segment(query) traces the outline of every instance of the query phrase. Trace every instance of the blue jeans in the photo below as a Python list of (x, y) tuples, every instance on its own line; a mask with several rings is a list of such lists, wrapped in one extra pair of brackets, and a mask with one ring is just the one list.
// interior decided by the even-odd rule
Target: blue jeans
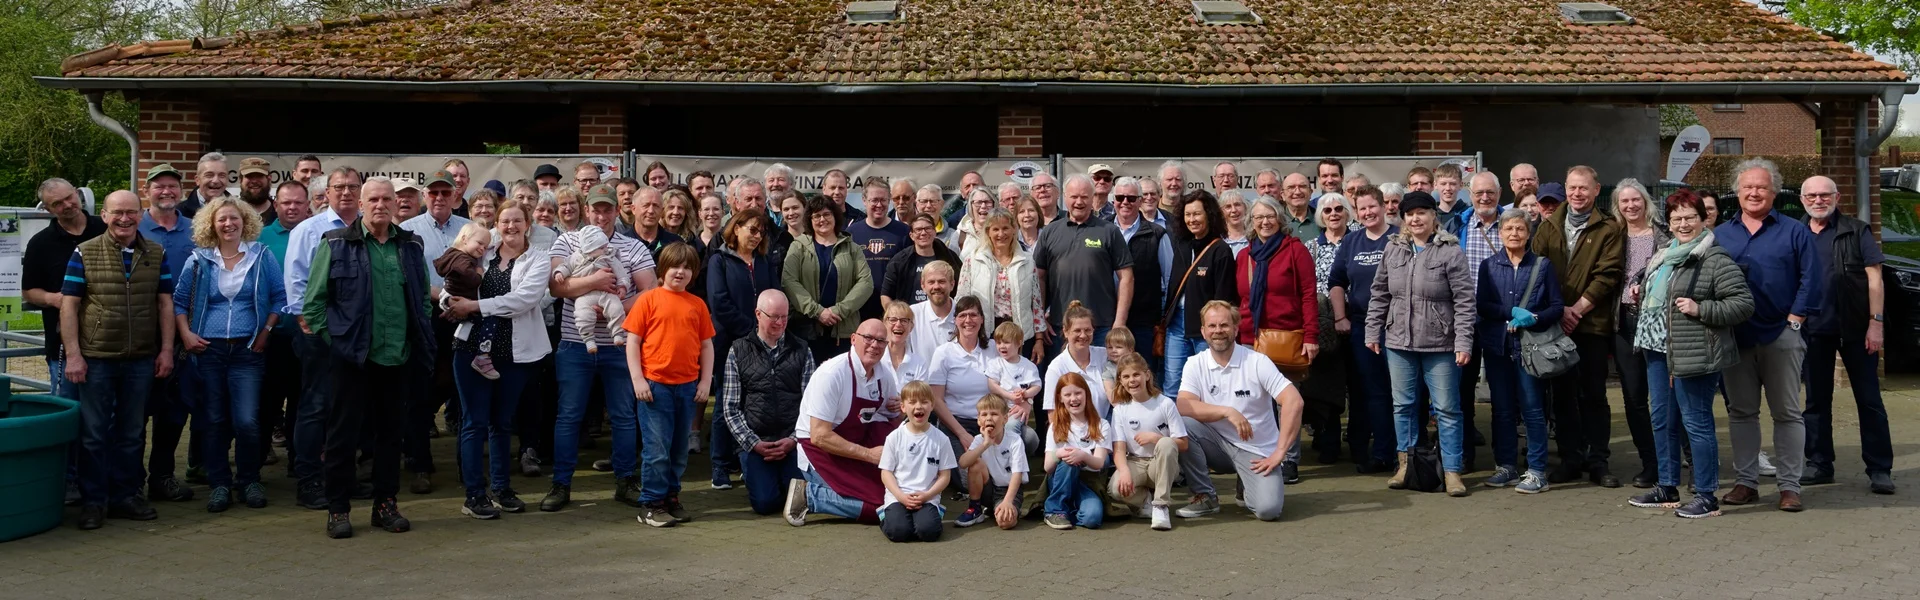
[(1519, 363), (1505, 356), (1490, 352), (1483, 355), (1492, 396), (1493, 411), (1492, 415), (1494, 463), (1498, 466), (1516, 467), (1517, 437), (1515, 426), (1516, 415), (1523, 420), (1527, 428), (1526, 470), (1545, 472), (1548, 467), (1548, 435), (1544, 409), (1545, 403), (1544, 388), (1539, 380), (1528, 374)]
[(151, 357), (128, 359), (87, 359), (87, 380), (79, 385), (82, 430), (80, 440), (83, 448), (80, 483), (83, 505), (104, 506), (110, 501), (117, 502), (139, 495), (144, 477), (141, 456), (144, 446), (145, 420), (150, 389), (154, 382), (154, 365)]
[[(710, 481), (716, 485), (730, 482), (729, 467), (738, 467), (745, 478), (745, 462), (737, 460), (737, 455), (743, 452), (724, 420), (722, 412), (719, 407), (718, 396), (711, 396), (708, 403), (711, 415), (709, 427), (709, 442), (707, 451), (710, 457)], [(693, 414), (691, 418), (698, 418), (699, 414)], [(697, 406), (693, 411), (698, 412)]]
[(1417, 388), (1424, 386), (1429, 390), (1429, 400), (1436, 414), (1443, 470), (1450, 473), (1461, 473), (1463, 459), (1463, 430), (1456, 389), (1460, 368), (1455, 364), (1453, 352), (1418, 352), (1389, 349), (1385, 351), (1393, 386), (1395, 427), (1399, 452), (1409, 452), (1419, 438), (1420, 428), (1416, 405)]
[[(1207, 343), (1202, 339), (1191, 339), (1187, 336), (1184, 321), (1184, 310), (1175, 307), (1175, 314), (1169, 319), (1166, 333), (1165, 354), (1163, 366), (1163, 380), (1174, 384), (1163, 388), (1165, 395), (1170, 398), (1177, 397), (1183, 372), (1184, 366), (1189, 358), (1207, 351)], [(1151, 349), (1152, 339), (1137, 343)], [(1095, 345), (1102, 345), (1105, 341), (1096, 339)]]
[(636, 402), (639, 423), (643, 430), (642, 437), (646, 442), (641, 449), (641, 483), (640, 502), (645, 503), (657, 503), (678, 496), (688, 462), (688, 434), (692, 423), (695, 398), (699, 382), (695, 381), (678, 384), (665, 384), (649, 381), (652, 402)]
[(1382, 464), (1394, 464), (1396, 446), (1394, 416), (1389, 372), (1385, 356), (1374, 352), (1365, 345), (1364, 326), (1355, 326), (1351, 334), (1349, 346), (1354, 355), (1354, 368), (1350, 370), (1349, 385), (1359, 393), (1350, 401), (1351, 411), (1349, 421), (1350, 443), (1355, 457), (1370, 455), (1371, 459)]
[(556, 352), (556, 371), (560, 390), (554, 437), (553, 484), (570, 485), (577, 462), (581, 427), (589, 405), (592, 384), (597, 374), (602, 385), (611, 433), (611, 459), (616, 477), (632, 477), (636, 469), (637, 424), (634, 397), (624, 352), (618, 347), (606, 348), (597, 353), (587, 353), (583, 344), (576, 342), (562, 342)]
[(798, 470), (796, 453), (802, 450), (796, 446), (786, 458), (776, 461), (769, 461), (749, 449), (736, 454), (742, 466), (742, 480), (746, 487), (750, 507), (756, 515), (770, 515), (781, 512), (788, 482), (793, 479), (802, 479), (806, 477)]
[(1044, 510), (1046, 514), (1067, 514), (1074, 525), (1096, 530), (1103, 522), (1105, 509), (1104, 502), (1094, 490), (1082, 481), (1083, 468), (1060, 462), (1048, 476)]
[(462, 424), (458, 440), (459, 467), (462, 481), (469, 496), (478, 496), (490, 489), (501, 490), (509, 488), (510, 463), (516, 458), (511, 449), (511, 435), (519, 399), (525, 389), (532, 365), (498, 361), (494, 366), (500, 377), (491, 381), (469, 366), (477, 353), (463, 349), (454, 351), (451, 368), (462, 408)]
[[(210, 485), (214, 487), (242, 487), (259, 482), (263, 457), (259, 424), (259, 402), (266, 366), (266, 354), (253, 352), (246, 339), (231, 340), (210, 340), (205, 350), (191, 359), (206, 393), (201, 403), (208, 418), (209, 435), (205, 436), (205, 464)], [(228, 448), (233, 447), (237, 473), (229, 469)]]
[[(816, 470), (810, 469), (802, 472), (807, 484), (807, 507), (810, 512), (857, 520), (861, 519), (864, 507), (863, 502), (857, 499), (843, 496), (833, 490)], [(795, 452), (805, 451), (796, 446)]]
[[(1666, 353), (1647, 351), (1645, 355), (1648, 368), (1651, 414), (1658, 465), (1658, 485), (1677, 487), (1681, 466), (1680, 455), (1683, 430), (1692, 452), (1693, 491), (1697, 494), (1711, 494), (1717, 490), (1719, 465), (1718, 449), (1713, 410), (1714, 393), (1720, 378), (1718, 373), (1670, 379), (1670, 367)], [(1676, 420), (1683, 426), (1676, 429)]]

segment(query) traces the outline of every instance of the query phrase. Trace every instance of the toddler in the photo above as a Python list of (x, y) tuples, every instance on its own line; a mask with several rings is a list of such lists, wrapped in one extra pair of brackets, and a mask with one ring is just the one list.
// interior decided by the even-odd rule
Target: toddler
[[(567, 234), (573, 252), (555, 277), (563, 281), (567, 278), (591, 275), (602, 269), (611, 269), (621, 290), (631, 289), (632, 284), (628, 270), (612, 250), (605, 232), (598, 227), (588, 226)], [(574, 299), (573, 323), (588, 353), (597, 353), (597, 343), (594, 333), (600, 318), (616, 325), (608, 328), (614, 344), (624, 346), (627, 332), (616, 324), (624, 322), (625, 312), (620, 295), (601, 290), (593, 290)]]
[[(486, 251), (491, 243), (491, 232), (477, 223), (469, 223), (461, 228), (445, 253), (433, 261), (434, 268), (443, 279), (441, 302), (443, 310), (454, 296), (478, 301), (484, 273), (483, 263)], [(492, 327), (487, 327), (484, 316), (475, 314), (460, 323), (455, 330), (456, 339), (473, 342), (478, 351), (469, 366), (488, 379), (498, 379), (500, 375), (493, 365), (492, 348)], [(479, 335), (474, 335), (475, 325), (480, 325)]]

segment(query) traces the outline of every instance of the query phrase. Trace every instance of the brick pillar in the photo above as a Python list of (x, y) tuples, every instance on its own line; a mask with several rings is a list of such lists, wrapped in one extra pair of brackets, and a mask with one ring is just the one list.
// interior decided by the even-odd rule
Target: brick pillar
[(1043, 117), (1041, 108), (1034, 106), (1000, 106), (998, 116), (998, 158), (1035, 158), (1043, 156)]
[[(1857, 110), (1862, 102), (1868, 103), (1868, 128), (1870, 134), (1877, 129), (1879, 118), (1879, 103), (1875, 97), (1863, 96), (1859, 98), (1826, 102), (1822, 107), (1821, 116), (1817, 123), (1821, 156), (1819, 173), (1835, 180), (1841, 196), (1837, 210), (1848, 216), (1858, 216), (1858, 203), (1864, 194), (1871, 204), (1871, 224), (1876, 235), (1880, 234), (1881, 208), (1878, 181), (1878, 170), (1882, 158), (1876, 151), (1869, 161), (1869, 170), (1872, 177), (1864, 186), (1858, 185), (1855, 154)], [(1784, 182), (1791, 186), (1796, 186), (1801, 182)]]
[(168, 163), (184, 174), (183, 188), (192, 189), (198, 158), (210, 150), (207, 128), (207, 120), (202, 103), (197, 99), (160, 96), (140, 99), (139, 122), (137, 126), (139, 139), (140, 167), (142, 171), (157, 164)]
[(618, 103), (587, 103), (579, 106), (579, 138), (578, 153), (587, 154), (617, 155), (626, 152), (626, 106)]
[(1462, 110), (1457, 106), (1449, 105), (1425, 104), (1414, 106), (1414, 131), (1412, 151), (1415, 155), (1432, 156), (1460, 155), (1464, 153), (1462, 133)]

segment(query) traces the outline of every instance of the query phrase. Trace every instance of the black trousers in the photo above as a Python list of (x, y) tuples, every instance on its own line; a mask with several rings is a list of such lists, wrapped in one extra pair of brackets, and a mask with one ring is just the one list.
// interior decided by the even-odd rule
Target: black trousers
[(882, 512), (881, 528), (888, 540), (895, 542), (921, 541), (926, 542), (937, 541), (942, 533), (941, 513), (937, 504), (931, 502), (916, 510), (909, 510), (903, 504), (897, 503), (887, 506)]
[[(437, 311), (432, 321), (437, 348), (435, 365), (423, 397), (413, 402), (404, 429), (404, 447), (408, 470), (415, 473), (436, 473), (431, 448), (431, 433), (435, 428), (434, 417), (442, 404), (446, 404), (448, 421), (455, 424), (460, 423), (458, 398), (452, 382), (451, 347), (455, 324), (439, 318)], [(465, 365), (457, 365), (461, 368), (472, 368)]]
[(1612, 336), (1575, 333), (1568, 336), (1576, 345), (1581, 360), (1572, 371), (1554, 379), (1550, 385), (1556, 420), (1556, 438), (1563, 467), (1586, 469), (1605, 467), (1610, 457), (1609, 447), (1611, 414), (1605, 390)]
[[(283, 428), (291, 439), (291, 420), (285, 415), (296, 414), (302, 388), (301, 374), (302, 366), (294, 351), (293, 336), (300, 335), (297, 331), (290, 333), (277, 331), (269, 335), (266, 360), (266, 378), (263, 384), (259, 407), (259, 426), (263, 456), (272, 452), (271, 438), (275, 430)], [(287, 463), (291, 472), (292, 460)]]
[(1621, 386), (1623, 394), (1625, 419), (1644, 472), (1657, 474), (1657, 457), (1651, 416), (1647, 365), (1644, 354), (1634, 350), (1632, 337), (1635, 333), (1632, 327), (1623, 327), (1614, 337), (1614, 364), (1621, 377)]
[(357, 486), (355, 450), (361, 446), (363, 430), (370, 430), (373, 457), (372, 468), (374, 499), (395, 498), (399, 489), (400, 455), (406, 430), (410, 394), (419, 379), (418, 375), (410, 375), (405, 367), (392, 367), (369, 363), (354, 363), (334, 357), (332, 363), (333, 392), (327, 416), (327, 431), (324, 454), (325, 489), (329, 512), (344, 513), (350, 511), (350, 498)]
[(1463, 425), (1463, 454), (1462, 459), (1463, 473), (1470, 473), (1476, 471), (1477, 448), (1476, 439), (1485, 440), (1477, 426), (1476, 421), (1477, 406), (1476, 402), (1478, 385), (1481, 379), (1483, 364), (1481, 347), (1475, 344), (1468, 364), (1462, 367), (1458, 385), (1458, 403)]

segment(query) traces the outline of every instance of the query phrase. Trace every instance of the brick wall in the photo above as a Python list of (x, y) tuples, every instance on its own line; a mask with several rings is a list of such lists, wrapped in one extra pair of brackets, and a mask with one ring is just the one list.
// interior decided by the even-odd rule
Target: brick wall
[(184, 187), (192, 189), (198, 158), (210, 150), (204, 107), (197, 99), (155, 97), (140, 99), (139, 122), (137, 126), (139, 140), (140, 166), (142, 171), (157, 164), (168, 163), (185, 175)]
[[(1871, 135), (1878, 125), (1879, 108), (1877, 99), (1868, 96), (1856, 99), (1827, 102), (1823, 104), (1819, 128), (1820, 174), (1835, 180), (1841, 195), (1838, 208), (1844, 215), (1857, 216), (1857, 201), (1861, 196), (1860, 186), (1856, 185), (1858, 172), (1855, 160), (1856, 118), (1861, 101), (1869, 104), (1867, 129)], [(1880, 232), (1881, 210), (1878, 176), (1881, 157), (1878, 152), (1869, 160), (1869, 171), (1872, 176), (1865, 187), (1871, 204), (1871, 224), (1877, 236)]]
[(626, 122), (627, 118), (625, 106), (617, 103), (587, 103), (579, 106), (579, 135), (578, 154), (620, 154), (626, 151)]
[(1697, 104), (1691, 105), (1701, 125), (1707, 129), (1713, 138), (1739, 138), (1743, 140), (1743, 153), (1750, 155), (1777, 155), (1812, 154), (1817, 151), (1814, 119), (1808, 111), (1796, 104), (1774, 103), (1770, 104), (1741, 104), (1739, 110), (1714, 110), (1712, 104)]
[(1043, 156), (1043, 131), (1042, 110), (1035, 106), (1001, 106), (998, 112), (998, 158), (1033, 158)]
[(1446, 105), (1419, 105), (1414, 107), (1414, 131), (1412, 152), (1416, 155), (1429, 156), (1459, 155), (1465, 152), (1462, 133), (1462, 111), (1458, 106)]

